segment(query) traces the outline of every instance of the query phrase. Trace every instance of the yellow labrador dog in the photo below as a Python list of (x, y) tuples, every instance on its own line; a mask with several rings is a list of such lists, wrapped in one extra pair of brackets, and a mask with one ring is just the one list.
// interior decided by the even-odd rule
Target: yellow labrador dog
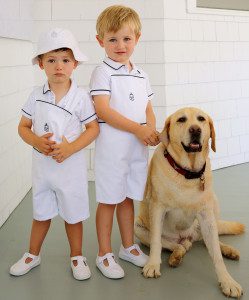
[(179, 110), (167, 118), (164, 129), (160, 135), (161, 143), (157, 147), (150, 163), (144, 198), (140, 205), (140, 212), (135, 224), (135, 233), (142, 243), (150, 247), (150, 254), (148, 262), (143, 269), (144, 277), (160, 277), (161, 251), (162, 247), (172, 251), (169, 260), (169, 265), (175, 267), (179, 265), (184, 255), (191, 247), (193, 242), (203, 239), (213, 261), (222, 292), (227, 296), (238, 298), (242, 295), (242, 288), (229, 274), (223, 261), (222, 254), (231, 259), (239, 260), (239, 252), (232, 247), (219, 242), (218, 234), (239, 234), (244, 232), (244, 224), (219, 220), (219, 210), (216, 196), (213, 190), (210, 162), (208, 157), (209, 149), (209, 141), (211, 137), (211, 148), (215, 152), (215, 133), (212, 120), (205, 112), (195, 108), (185, 108)]

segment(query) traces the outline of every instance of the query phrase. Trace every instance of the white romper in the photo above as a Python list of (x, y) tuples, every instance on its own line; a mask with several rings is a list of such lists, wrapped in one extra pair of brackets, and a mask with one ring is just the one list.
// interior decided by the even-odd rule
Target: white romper
[[(37, 150), (33, 148), (32, 173), (33, 211), (34, 219), (41, 221), (50, 219), (59, 214), (66, 222), (73, 224), (87, 219), (89, 215), (88, 185), (87, 178), (87, 168), (84, 156), (84, 149), (78, 151), (61, 163), (58, 163), (49, 156), (45, 156)], [(73, 80), (71, 86), (68, 92), (56, 105), (54, 93), (50, 91), (48, 83), (41, 87), (36, 88), (31, 94), (28, 100), (22, 110), (22, 114), (26, 117), (32, 120), (34, 134), (41, 136), (49, 132), (54, 134), (51, 139), (60, 144), (63, 134), (70, 143), (77, 139), (83, 131), (82, 124), (86, 124), (96, 119), (96, 116), (90, 95), (81, 88), (79, 88)]]
[[(114, 128), (103, 121), (99, 119), (100, 133), (96, 140), (95, 149), (95, 172), (96, 198), (97, 202), (109, 204), (116, 204), (122, 202), (127, 197), (140, 201), (142, 200), (147, 174), (148, 148), (141, 143), (134, 134)], [(130, 73), (126, 66), (114, 61), (109, 58), (105, 58), (102, 64), (95, 69), (92, 75), (90, 86), (90, 92), (92, 96), (97, 95), (110, 95), (110, 107), (129, 119), (142, 124), (146, 124), (146, 107), (153, 94), (150, 87), (148, 76), (134, 65)]]

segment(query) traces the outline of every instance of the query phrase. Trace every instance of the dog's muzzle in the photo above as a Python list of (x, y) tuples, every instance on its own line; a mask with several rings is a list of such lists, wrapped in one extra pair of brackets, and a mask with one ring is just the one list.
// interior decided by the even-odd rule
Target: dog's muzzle
[(202, 146), (200, 141), (201, 135), (201, 129), (199, 126), (195, 125), (194, 125), (189, 128), (190, 139), (190, 143), (187, 145), (185, 145), (182, 141), (182, 145), (184, 149), (187, 153), (196, 152), (201, 152), (202, 150)]

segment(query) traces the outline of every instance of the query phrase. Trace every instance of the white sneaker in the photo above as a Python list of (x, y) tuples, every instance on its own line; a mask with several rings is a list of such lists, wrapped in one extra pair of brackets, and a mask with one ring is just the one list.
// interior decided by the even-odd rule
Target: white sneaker
[[(40, 265), (41, 261), (40, 255), (36, 256), (29, 253), (25, 253), (22, 258), (13, 265), (10, 269), (10, 274), (15, 276), (19, 276), (23, 275), (27, 273), (32, 269), (37, 266)], [(25, 262), (27, 258), (32, 258), (32, 261), (28, 263), (25, 263)]]
[[(91, 273), (88, 264), (87, 266), (86, 258), (82, 256), (74, 256), (76, 257), (71, 257), (71, 267), (73, 274), (74, 278), (78, 280), (83, 280), (87, 279), (91, 277)], [(73, 261), (77, 261), (77, 265), (75, 266), (74, 267)]]
[[(103, 256), (97, 256), (96, 260), (96, 264), (98, 268), (102, 273), (105, 276), (112, 279), (116, 279), (123, 278), (125, 274), (123, 269), (122, 268), (115, 260), (114, 254), (112, 253), (108, 253)], [(104, 262), (105, 258), (108, 262), (108, 266), (105, 266)]]
[[(125, 248), (121, 245), (119, 253), (119, 258), (120, 258), (129, 262), (130, 262), (139, 267), (144, 267), (147, 262), (149, 258), (147, 255), (142, 252), (138, 244), (135, 244), (130, 247), (126, 248)], [(140, 255), (135, 255), (130, 252), (134, 249), (137, 250), (139, 254)]]

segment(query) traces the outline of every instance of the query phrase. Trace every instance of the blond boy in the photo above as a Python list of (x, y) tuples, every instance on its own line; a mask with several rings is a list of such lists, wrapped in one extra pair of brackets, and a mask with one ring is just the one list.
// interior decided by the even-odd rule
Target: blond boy
[(90, 87), (96, 111), (99, 118), (100, 134), (96, 141), (95, 167), (96, 185), (96, 196), (98, 204), (96, 216), (96, 221), (99, 249), (96, 264), (100, 271), (108, 278), (120, 278), (124, 277), (124, 271), (115, 260), (111, 245), (111, 234), (115, 207), (122, 241), (119, 253), (119, 257), (140, 267), (144, 266), (148, 258), (134, 242), (134, 209), (133, 200), (142, 200), (147, 174), (148, 145), (158, 145), (155, 118), (150, 100), (153, 96), (147, 74), (131, 62), (130, 58), (141, 35), (141, 24), (138, 14), (132, 9), (124, 6), (114, 5), (104, 10), (97, 19), (97, 39), (101, 47), (105, 49), (106, 57), (101, 65), (94, 70), (91, 80)]

